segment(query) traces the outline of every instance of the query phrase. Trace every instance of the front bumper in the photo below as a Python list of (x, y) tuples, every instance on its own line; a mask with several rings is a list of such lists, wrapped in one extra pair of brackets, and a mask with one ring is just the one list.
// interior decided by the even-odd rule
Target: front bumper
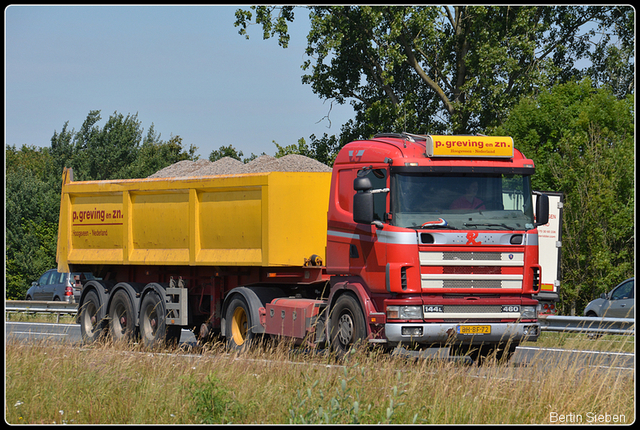
[[(483, 343), (505, 343), (509, 341), (513, 343), (519, 343), (525, 340), (530, 341), (536, 341), (540, 333), (540, 324), (536, 322), (490, 323), (399, 323), (385, 323), (385, 333), (389, 346), (395, 346), (399, 344), (423, 344), (427, 345), (440, 344), (458, 344), (479, 345)], [(459, 334), (459, 326), (467, 326), (474, 325), (491, 326), (491, 334)]]

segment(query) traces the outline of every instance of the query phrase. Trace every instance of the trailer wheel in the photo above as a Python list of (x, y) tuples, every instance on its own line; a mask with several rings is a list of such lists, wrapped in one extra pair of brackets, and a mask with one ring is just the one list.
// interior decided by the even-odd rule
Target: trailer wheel
[(85, 297), (80, 312), (80, 317), (79, 319), (82, 339), (83, 343), (87, 344), (96, 342), (100, 340), (104, 337), (106, 325), (106, 321), (99, 318), (100, 301), (98, 295), (95, 291), (89, 291)]
[(114, 295), (110, 305), (109, 314), (110, 318), (109, 323), (109, 333), (114, 341), (130, 341), (134, 339), (135, 327), (135, 320), (133, 312), (133, 305), (130, 300), (128, 294), (123, 290), (119, 290)]
[(147, 348), (151, 348), (165, 344), (174, 344), (179, 341), (182, 329), (178, 326), (166, 326), (166, 310), (160, 296), (155, 292), (148, 292), (142, 301), (140, 312), (140, 335), (142, 344)]
[(361, 308), (357, 299), (352, 294), (343, 294), (337, 299), (335, 304), (330, 312), (330, 337), (331, 347), (336, 354), (341, 357), (345, 355), (352, 346), (366, 338), (366, 331), (365, 320)]
[(226, 317), (225, 321), (226, 327), (225, 333), (228, 340), (228, 346), (232, 349), (240, 349), (246, 346), (254, 338), (254, 334), (251, 329), (252, 325), (250, 313), (247, 303), (240, 295), (231, 300), (227, 309)]

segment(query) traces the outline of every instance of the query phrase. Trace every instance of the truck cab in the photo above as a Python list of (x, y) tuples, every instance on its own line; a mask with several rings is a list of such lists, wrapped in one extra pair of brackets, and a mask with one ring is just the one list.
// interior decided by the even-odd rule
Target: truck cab
[(534, 217), (530, 179), (534, 172), (534, 163), (515, 148), (510, 137), (413, 135), (406, 134), (379, 134), (372, 139), (352, 142), (340, 151), (334, 164), (328, 213), (327, 244), (327, 272), (332, 275), (332, 290), (334, 295), (349, 291), (361, 301), (369, 342), (379, 342), (391, 347), (401, 344), (491, 346), (510, 344), (511, 350), (524, 339), (536, 340), (540, 332), (534, 296), (539, 290), (541, 270), (538, 260), (538, 238), (536, 226), (548, 222), (548, 201), (540, 195)]

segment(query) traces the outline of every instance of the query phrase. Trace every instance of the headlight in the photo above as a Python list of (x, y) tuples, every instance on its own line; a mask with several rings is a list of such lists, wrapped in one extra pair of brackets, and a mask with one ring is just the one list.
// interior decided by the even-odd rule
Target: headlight
[(388, 320), (395, 319), (405, 320), (416, 319), (422, 319), (422, 306), (388, 306), (386, 311)]
[(537, 319), (537, 310), (536, 306), (522, 306), (521, 317), (521, 319)]

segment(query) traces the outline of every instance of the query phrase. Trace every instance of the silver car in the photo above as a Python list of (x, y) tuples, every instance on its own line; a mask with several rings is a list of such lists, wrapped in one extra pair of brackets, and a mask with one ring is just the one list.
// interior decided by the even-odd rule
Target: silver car
[(602, 294), (601, 297), (590, 302), (584, 310), (584, 316), (620, 318), (635, 318), (634, 298), (635, 290), (634, 278), (629, 278), (616, 286), (612, 291), (606, 294)]
[(51, 301), (66, 301), (72, 303), (78, 303), (81, 295), (81, 286), (76, 286), (75, 281), (75, 276), (78, 275), (82, 284), (88, 280), (95, 279), (91, 273), (60, 273), (55, 269), (50, 269), (41, 276), (37, 282), (33, 282), (26, 294), (26, 300)]

